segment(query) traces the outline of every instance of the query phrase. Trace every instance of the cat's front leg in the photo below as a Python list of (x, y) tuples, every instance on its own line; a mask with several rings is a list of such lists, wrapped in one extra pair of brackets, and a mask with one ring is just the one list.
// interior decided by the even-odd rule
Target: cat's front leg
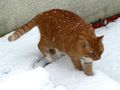
[(92, 63), (93, 63), (91, 59), (87, 58), (85, 58), (84, 60), (83, 58), (83, 63), (84, 73), (89, 76), (92, 76), (93, 74)]
[(90, 63), (84, 63), (84, 73), (89, 76), (92, 76), (93, 74), (92, 66), (92, 62)]
[(83, 68), (79, 57), (71, 56), (70, 57), (75, 67), (81, 71), (83, 71)]

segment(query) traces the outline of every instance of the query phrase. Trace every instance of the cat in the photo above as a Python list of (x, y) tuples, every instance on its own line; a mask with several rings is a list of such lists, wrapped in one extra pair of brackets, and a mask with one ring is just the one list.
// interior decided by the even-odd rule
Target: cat
[[(66, 53), (71, 59), (75, 67), (80, 70), (84, 71), (86, 75), (93, 75), (92, 66), (92, 61), (95, 61), (100, 59), (102, 54), (104, 50), (104, 47), (102, 41), (103, 36), (98, 37), (95, 35), (95, 31), (89, 23), (88, 23), (82, 18), (76, 14), (70, 11), (61, 9), (52, 9), (50, 10), (42, 12), (44, 13), (39, 14), (26, 24), (19, 28), (11, 35), (8, 38), (9, 41), (14, 41), (21, 37), (24, 34), (31, 30), (34, 26), (38, 26), (39, 30), (41, 34), (41, 38), (38, 44), (38, 47), (42, 53), (45, 58), (50, 62), (52, 61), (48, 58), (47, 57), (51, 55), (49, 54), (54, 54), (56, 53), (55, 49), (57, 49), (62, 52)], [(82, 64), (82, 60), (85, 63), (85, 64)], [(85, 67), (86, 67), (90, 70), (86, 70)], [(87, 65), (88, 63), (88, 67), (87, 66)]]

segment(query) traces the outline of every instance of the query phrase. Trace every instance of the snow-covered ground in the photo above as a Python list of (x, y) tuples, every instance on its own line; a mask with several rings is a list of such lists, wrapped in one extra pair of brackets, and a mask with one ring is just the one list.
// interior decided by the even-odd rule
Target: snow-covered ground
[(8, 42), (7, 38), (10, 34), (7, 35), (1, 38), (0, 39), (0, 90), (120, 90), (120, 51), (120, 23), (120, 19), (119, 19), (114, 22), (109, 24), (105, 27), (100, 28), (96, 30), (96, 34), (99, 36), (100, 35), (104, 35), (103, 43), (104, 43), (105, 50), (102, 56), (101, 60), (94, 62), (94, 66), (93, 68), (94, 72), (94, 76), (89, 76), (84, 75), (84, 73), (75, 69), (71, 62), (69, 57), (67, 56), (63, 56), (56, 61), (51, 64), (50, 64), (44, 68), (43, 67), (39, 67), (35, 69), (32, 68), (33, 63), (41, 58), (42, 56), (40, 52), (37, 47), (37, 44), (39, 40), (39, 32), (37, 27), (33, 28), (33, 30), (32, 30), (16, 41), (14, 42)]

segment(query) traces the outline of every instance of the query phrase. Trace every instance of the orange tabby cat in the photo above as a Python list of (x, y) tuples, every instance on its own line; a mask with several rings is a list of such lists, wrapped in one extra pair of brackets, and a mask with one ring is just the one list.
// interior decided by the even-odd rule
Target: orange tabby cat
[[(55, 48), (59, 50), (60, 51), (64, 52), (68, 55), (69, 55), (73, 63), (77, 69), (82, 70), (88, 75), (93, 75), (92, 68), (92, 60), (94, 61), (100, 59), (101, 55), (103, 52), (103, 47), (102, 40), (103, 36), (99, 37), (96, 37), (95, 33), (91, 25), (86, 22), (79, 16), (72, 12), (66, 10), (56, 9), (51, 9), (53, 10), (46, 11), (41, 14), (40, 14), (35, 17), (29, 22), (15, 31), (11, 36), (8, 37), (9, 41), (13, 41), (17, 39), (27, 32), (35, 26), (38, 26), (41, 34), (41, 38), (39, 44), (38, 42), (38, 47), (42, 53), (44, 57), (48, 57), (50, 53), (55, 54)], [(84, 65), (83, 63), (83, 67), (80, 59), (83, 59)], [(48, 61), (51, 62), (51, 60)], [(84, 66), (85, 65), (87, 66)]]

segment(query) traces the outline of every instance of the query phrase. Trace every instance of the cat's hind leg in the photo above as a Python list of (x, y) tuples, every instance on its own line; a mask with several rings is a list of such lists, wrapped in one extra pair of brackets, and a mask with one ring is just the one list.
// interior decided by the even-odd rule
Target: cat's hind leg
[(42, 59), (35, 61), (33, 65), (33, 68), (35, 68), (39, 66), (41, 66), (41, 63), (44, 62), (44, 65), (42, 65), (44, 67), (52, 62), (52, 60), (51, 56), (49, 52), (49, 49), (46, 44), (44, 40), (41, 38), (41, 40), (38, 44), (38, 47), (41, 52), (43, 57), (42, 58)]
[(43, 56), (48, 62), (49, 63), (53, 62), (52, 61), (51, 55), (50, 54), (49, 49), (44, 42), (45, 41), (42, 42), (41, 40), (39, 44), (38, 43), (38, 48), (39, 48)]

